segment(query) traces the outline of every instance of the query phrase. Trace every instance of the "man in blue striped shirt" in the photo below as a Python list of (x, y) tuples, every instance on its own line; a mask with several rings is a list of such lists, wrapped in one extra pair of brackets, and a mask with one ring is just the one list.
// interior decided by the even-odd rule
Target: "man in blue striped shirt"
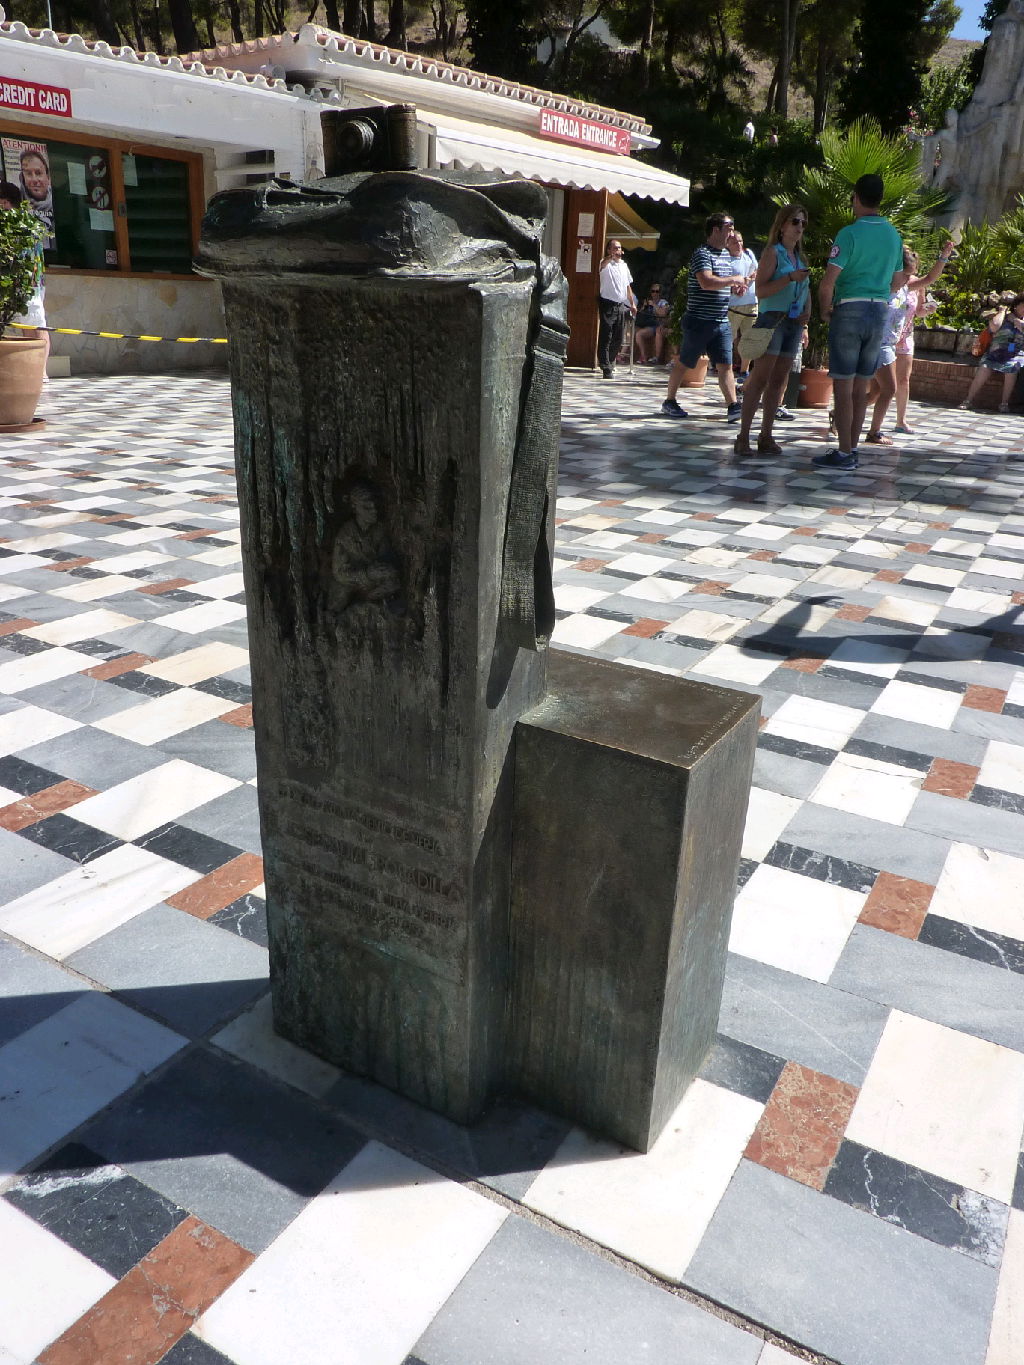
[(742, 406), (737, 400), (732, 364), (732, 338), (728, 318), (729, 302), (734, 293), (742, 289), (733, 270), (733, 258), (727, 246), (735, 227), (732, 216), (722, 211), (710, 215), (705, 222), (706, 243), (692, 254), (687, 279), (686, 310), (682, 318), (679, 354), (670, 371), (667, 395), (661, 409), (664, 416), (679, 418), (688, 415), (675, 398), (685, 369), (694, 367), (705, 354), (716, 369), (719, 384), (727, 405), (727, 421), (739, 421)]

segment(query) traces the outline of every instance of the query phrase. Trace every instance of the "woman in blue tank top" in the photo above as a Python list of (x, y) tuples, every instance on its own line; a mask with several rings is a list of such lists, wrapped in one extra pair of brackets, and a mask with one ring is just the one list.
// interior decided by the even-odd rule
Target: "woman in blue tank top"
[(753, 362), (743, 393), (742, 416), (734, 453), (748, 457), (755, 453), (750, 446), (750, 429), (759, 401), (763, 398), (763, 413), (756, 453), (771, 456), (782, 452), (772, 435), (772, 426), (810, 315), (810, 295), (807, 264), (800, 248), (809, 216), (801, 204), (787, 204), (777, 213), (760, 259), (755, 285), (759, 309), (756, 322), (741, 345), (741, 355)]

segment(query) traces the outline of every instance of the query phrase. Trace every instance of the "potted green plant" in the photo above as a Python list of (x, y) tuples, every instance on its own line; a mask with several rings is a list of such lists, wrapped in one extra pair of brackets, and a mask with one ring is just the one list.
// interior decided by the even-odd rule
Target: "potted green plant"
[(812, 304), (811, 315), (807, 324), (808, 342), (804, 349), (803, 366), (801, 370), (798, 405), (803, 408), (829, 408), (831, 404), (832, 382), (828, 372), (828, 324), (822, 319), (817, 304), (818, 288), (824, 273), (823, 268), (812, 268), (809, 276)]
[(45, 338), (5, 333), (13, 318), (24, 312), (38, 286), (41, 261), (40, 245), (46, 235), (46, 230), (25, 204), (13, 208), (0, 210), (0, 431), (18, 430), (31, 425), (42, 387), (48, 347)]

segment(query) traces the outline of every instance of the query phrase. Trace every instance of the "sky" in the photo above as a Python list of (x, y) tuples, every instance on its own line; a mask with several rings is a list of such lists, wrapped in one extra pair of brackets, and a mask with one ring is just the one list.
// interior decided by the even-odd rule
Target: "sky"
[(983, 40), (987, 36), (978, 26), (978, 20), (984, 8), (985, 0), (955, 0), (962, 12), (960, 19), (952, 31), (952, 36), (956, 38), (975, 40)]

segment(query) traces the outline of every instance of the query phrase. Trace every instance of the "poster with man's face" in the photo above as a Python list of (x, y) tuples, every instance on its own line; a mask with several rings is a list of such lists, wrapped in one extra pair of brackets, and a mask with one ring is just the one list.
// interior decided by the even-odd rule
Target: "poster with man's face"
[(17, 187), (23, 200), (47, 229), (48, 237), (41, 243), (46, 250), (55, 247), (54, 217), (49, 159), (46, 144), (3, 137), (0, 141), (3, 159), (4, 180)]

